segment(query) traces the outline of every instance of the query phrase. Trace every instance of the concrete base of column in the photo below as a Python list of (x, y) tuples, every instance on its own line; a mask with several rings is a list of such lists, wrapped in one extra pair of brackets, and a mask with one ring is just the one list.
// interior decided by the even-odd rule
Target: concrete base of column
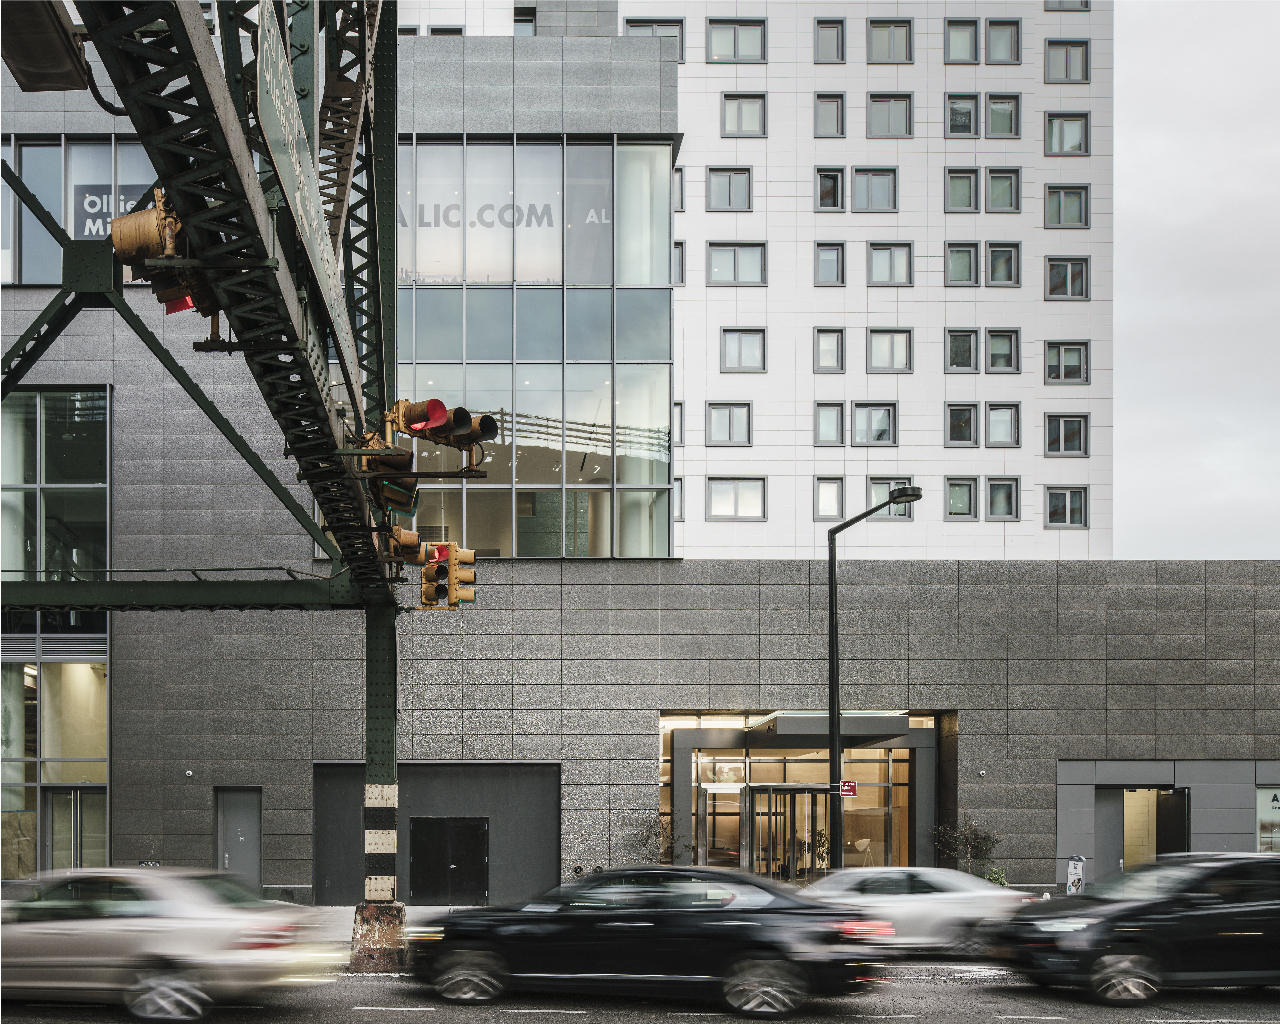
[(356, 906), (349, 970), (353, 972), (394, 972), (402, 969), (405, 957), (405, 907), (402, 902), (364, 901)]

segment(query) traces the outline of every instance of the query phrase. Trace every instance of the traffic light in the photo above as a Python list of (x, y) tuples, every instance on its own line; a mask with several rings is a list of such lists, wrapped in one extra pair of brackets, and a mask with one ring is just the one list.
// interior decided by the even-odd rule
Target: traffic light
[(467, 451), (478, 443), (493, 439), (499, 433), (495, 418), (487, 414), (475, 417), (465, 408), (448, 409), (437, 399), (413, 403), (402, 399), (394, 405), (391, 415), (395, 428), (401, 432), (439, 444)]
[[(434, 608), (439, 606), (440, 601), (444, 600), (449, 596), (448, 575), (448, 551), (446, 545), (435, 545), (430, 548), (430, 559), (423, 564), (421, 586), (421, 606), (425, 608)], [(424, 544), (424, 560), (427, 552)]]
[(475, 569), (462, 567), (468, 565), (473, 565), (475, 561), (475, 550), (460, 548), (454, 541), (442, 546), (447, 548), (447, 596), (449, 607), (457, 608), (460, 602), (475, 602), (475, 588), (460, 586), (460, 584), (473, 584), (475, 580)]
[(417, 532), (409, 531), (397, 525), (392, 528), (391, 557), (414, 565), (425, 565), (427, 560), (428, 552), (427, 546), (421, 541)]
[[(135, 279), (148, 280), (157, 299), (166, 304), (166, 314), (193, 308), (207, 318), (218, 310), (218, 301), (204, 273), (190, 259), (180, 260), (177, 253), (185, 250), (185, 237), (180, 220), (169, 198), (159, 189), (154, 189), (155, 205), (111, 219), (111, 239), (113, 248), (120, 262), (131, 267)], [(174, 261), (174, 266), (157, 266), (153, 264), (168, 260)]]
[[(418, 501), (417, 480), (411, 476), (387, 476), (372, 476), (368, 481), (370, 490), (376, 502), (383, 508), (409, 516), (413, 515)], [(369, 455), (362, 457), (362, 471), (380, 474), (413, 473), (413, 453), (377, 455), (378, 448), (372, 448)]]

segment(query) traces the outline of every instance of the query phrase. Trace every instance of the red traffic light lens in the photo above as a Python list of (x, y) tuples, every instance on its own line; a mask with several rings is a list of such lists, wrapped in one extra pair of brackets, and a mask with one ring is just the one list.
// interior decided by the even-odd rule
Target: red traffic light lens
[(449, 549), (447, 545), (434, 545), (434, 551), (433, 560), (441, 562), (447, 562), (449, 557)]
[(409, 429), (416, 431), (422, 431), (437, 428), (444, 424), (448, 417), (448, 411), (443, 402), (438, 399), (430, 399), (423, 403), (416, 403), (408, 409), (414, 418), (425, 416), (422, 420), (409, 423)]

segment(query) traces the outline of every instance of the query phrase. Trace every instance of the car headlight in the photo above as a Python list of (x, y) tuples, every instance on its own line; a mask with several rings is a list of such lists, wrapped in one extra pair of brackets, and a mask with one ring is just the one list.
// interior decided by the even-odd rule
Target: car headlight
[(1058, 918), (1058, 919), (1036, 920), (1035, 925), (1038, 930), (1048, 933), (1062, 933), (1077, 932), (1097, 923), (1101, 919), (1089, 918)]

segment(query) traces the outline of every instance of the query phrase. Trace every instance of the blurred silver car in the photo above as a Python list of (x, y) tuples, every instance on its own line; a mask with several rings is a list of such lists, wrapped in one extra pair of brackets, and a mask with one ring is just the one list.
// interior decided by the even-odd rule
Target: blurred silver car
[(183, 1020), (201, 1017), (212, 1002), (240, 998), (266, 989), (319, 983), (346, 963), (347, 953), (340, 947), (306, 941), (310, 930), (305, 908), (262, 900), (225, 875), (202, 871), (149, 868), (77, 870), (43, 875), (27, 898), (4, 904), (0, 917), (0, 978), (4, 998), (85, 1002), (122, 1001), (138, 1017)]
[(808, 897), (828, 903), (860, 908), (876, 918), (892, 922), (895, 935), (877, 940), (881, 944), (916, 950), (940, 950), (958, 953), (975, 953), (981, 948), (972, 931), (983, 919), (1008, 917), (1024, 905), (1039, 901), (1034, 895), (998, 885), (964, 872), (949, 869), (920, 867), (916, 868), (852, 868), (830, 873), (803, 890)]

